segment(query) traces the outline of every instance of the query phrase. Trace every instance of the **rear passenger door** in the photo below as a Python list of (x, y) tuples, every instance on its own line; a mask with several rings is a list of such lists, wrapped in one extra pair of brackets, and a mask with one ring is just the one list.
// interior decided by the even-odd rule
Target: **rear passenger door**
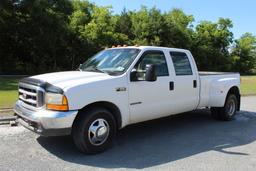
[(193, 64), (190, 54), (183, 52), (174, 51), (170, 51), (169, 53), (172, 60), (174, 70), (175, 74), (173, 74), (174, 78), (172, 78), (173, 82), (173, 87), (174, 91), (173, 91), (175, 99), (173, 99), (173, 101), (177, 105), (176, 112), (184, 112), (193, 110), (197, 107), (199, 100), (199, 94), (198, 77), (197, 72), (192, 72), (196, 70), (194, 66), (190, 64)]

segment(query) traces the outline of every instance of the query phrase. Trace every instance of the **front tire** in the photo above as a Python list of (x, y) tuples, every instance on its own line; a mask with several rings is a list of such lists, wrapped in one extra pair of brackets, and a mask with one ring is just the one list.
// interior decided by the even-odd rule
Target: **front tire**
[(116, 123), (112, 113), (107, 110), (103, 108), (93, 108), (82, 111), (81, 112), (79, 116), (76, 120), (74, 124), (72, 132), (73, 140), (77, 148), (81, 151), (88, 154), (94, 154), (102, 152), (109, 148), (111, 146), (116, 133)]
[(226, 99), (226, 101), (224, 107), (212, 107), (211, 110), (212, 117), (215, 119), (220, 120), (228, 121), (233, 119), (235, 115), (238, 108), (238, 101), (237, 97), (233, 94), (229, 94)]

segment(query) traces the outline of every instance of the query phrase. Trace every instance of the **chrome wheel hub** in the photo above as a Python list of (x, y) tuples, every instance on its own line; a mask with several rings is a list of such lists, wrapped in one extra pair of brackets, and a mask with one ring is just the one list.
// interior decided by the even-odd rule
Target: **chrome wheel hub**
[(235, 113), (236, 107), (235, 101), (233, 99), (229, 101), (227, 105), (227, 112), (229, 116), (231, 116)]
[(109, 126), (108, 122), (104, 119), (96, 119), (90, 126), (88, 132), (88, 137), (91, 144), (96, 145), (100, 145), (104, 143), (107, 139), (109, 134)]

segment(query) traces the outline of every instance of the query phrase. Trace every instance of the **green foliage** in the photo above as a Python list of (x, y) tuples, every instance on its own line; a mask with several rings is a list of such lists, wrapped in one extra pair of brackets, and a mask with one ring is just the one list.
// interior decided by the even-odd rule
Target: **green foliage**
[(186, 14), (180, 9), (174, 9), (168, 12), (163, 13), (158, 9), (154, 7), (150, 9), (143, 6), (137, 11), (128, 11), (125, 9), (119, 14), (113, 15), (110, 7), (101, 7), (86, 0), (1, 0), (0, 5), (0, 73), (11, 74), (35, 74), (55, 71), (75, 69), (79, 63), (84, 62), (87, 58), (103, 48), (121, 44), (132, 45), (136, 44), (141, 45), (150, 45), (183, 48), (191, 50), (196, 59), (198, 66), (200, 70), (207, 70), (238, 71), (244, 73), (255, 73), (256, 62), (255, 37), (248, 33), (244, 35), (238, 40), (234, 40), (231, 30), (232, 26), (232, 20), (220, 18), (217, 22), (204, 21), (193, 27), (194, 17)]
[(240, 39), (236, 40), (236, 43), (234, 49), (233, 47), (232, 55), (234, 62), (234, 69), (239, 72), (248, 74), (255, 73), (256, 71), (256, 37), (249, 33), (245, 33)]
[[(70, 14), (72, 7), (69, 1), (54, 1), (40, 0), (36, 1), (30, 0), (19, 1), (12, 4), (12, 1), (5, 0), (7, 4), (11, 5), (10, 16), (5, 19), (5, 23), (1, 25), (1, 36), (0, 34), (1, 42), (0, 46), (1, 52), (1, 71), (7, 73), (35, 73), (46, 72), (52, 70), (60, 70), (64, 69), (66, 64), (68, 61), (66, 50), (67, 42), (69, 34), (68, 29), (68, 20), (67, 15)], [(2, 19), (3, 13), (1, 13), (0, 15)]]
[(164, 26), (165, 30), (164, 29), (164, 34), (162, 37), (164, 41), (164, 45), (170, 47), (184, 48), (191, 49), (193, 43), (192, 40), (193, 31), (192, 27), (192, 23), (194, 20), (193, 16), (189, 15), (186, 15), (182, 10), (178, 9), (173, 9), (173, 10), (165, 14), (164, 15), (166, 25)]
[(91, 42), (94, 47), (97, 46), (101, 48), (105, 47), (106, 46), (110, 46), (113, 44), (117, 44), (121, 43), (122, 44), (127, 40), (127, 36), (121, 33), (116, 33), (115, 30), (115, 22), (111, 14), (110, 9), (109, 7), (99, 7), (94, 5), (92, 11), (91, 21), (84, 25), (84, 29), (81, 32), (83, 38), (89, 42)]
[(232, 43), (233, 39), (233, 35), (231, 31), (230, 32), (230, 28), (232, 28), (232, 22), (228, 19), (226, 19), (220, 18), (218, 22), (214, 23), (206, 21), (201, 22), (200, 24), (196, 26), (196, 29), (193, 36), (193, 49), (192, 51), (196, 59), (197, 59), (199, 68), (203, 70), (216, 70), (214, 71), (220, 70), (227, 71), (231, 69), (230, 63), (231, 59), (228, 51), (229, 49), (229, 45)]
[(142, 6), (141, 10), (137, 12), (131, 12), (130, 14), (132, 23), (131, 28), (131, 32), (132, 32), (134, 36), (133, 35), (134, 38), (132, 42), (135, 44), (144, 45), (153, 45), (158, 46), (163, 45), (161, 38), (163, 38), (165, 22), (164, 23), (164, 18), (159, 10), (155, 8), (148, 10), (146, 7)]
[(132, 22), (130, 14), (128, 14), (125, 8), (124, 8), (121, 14), (122, 15), (118, 15), (114, 16), (116, 20), (115, 27), (115, 32), (119, 33), (123, 33), (122, 34), (127, 36), (127, 40), (126, 40), (125, 44), (129, 43), (130, 45), (131, 41), (129, 41), (134, 39), (134, 36), (131, 30), (130, 30), (132, 26)]

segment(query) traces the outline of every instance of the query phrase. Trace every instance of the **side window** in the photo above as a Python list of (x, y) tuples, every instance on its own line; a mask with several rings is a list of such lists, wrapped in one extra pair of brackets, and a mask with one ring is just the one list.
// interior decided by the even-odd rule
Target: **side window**
[(138, 75), (139, 80), (145, 80), (145, 76), (147, 65), (154, 64), (156, 67), (156, 72), (157, 76), (169, 76), (168, 69), (164, 53), (161, 51), (146, 51), (142, 56), (138, 62), (135, 66), (135, 68), (137, 72), (137, 77)]
[(190, 63), (188, 58), (186, 54), (187, 53), (179, 52), (170, 52), (170, 53), (173, 63), (176, 75), (178, 76), (181, 75), (193, 75)]

